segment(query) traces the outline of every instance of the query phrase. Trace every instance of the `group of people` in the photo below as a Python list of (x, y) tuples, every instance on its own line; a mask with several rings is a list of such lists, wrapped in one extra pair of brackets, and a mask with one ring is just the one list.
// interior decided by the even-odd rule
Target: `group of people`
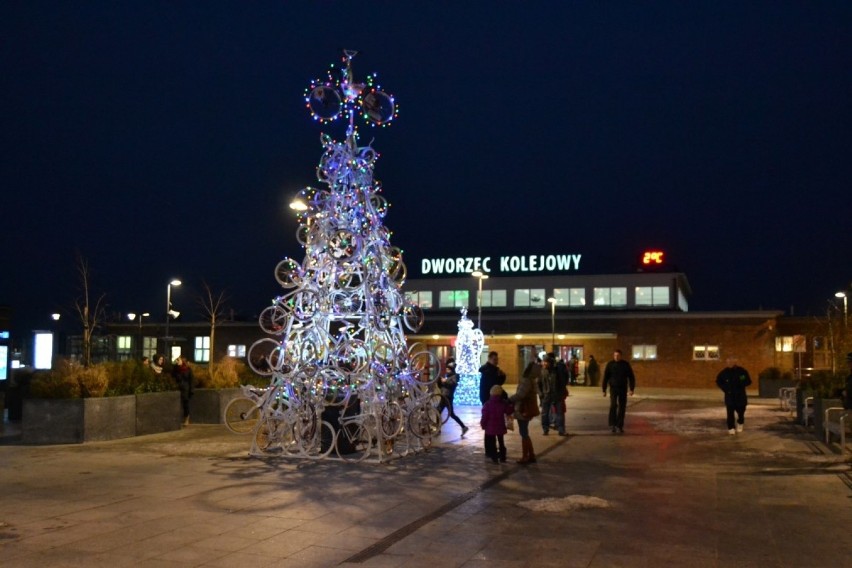
[[(539, 416), (543, 435), (555, 430), (560, 436), (568, 436), (565, 424), (566, 401), (572, 374), (569, 365), (549, 354), (528, 364), (519, 379), (515, 393), (509, 396), (503, 388), (507, 376), (499, 367), (499, 354), (493, 350), (480, 370), (479, 398), (482, 405), (480, 425), (484, 432), (484, 454), (495, 463), (507, 461), (507, 452), (504, 437), (513, 421), (517, 422), (517, 429), (521, 438), (522, 456), (516, 463), (523, 464), (535, 463), (536, 457), (529, 431), (530, 420)], [(610, 396), (608, 425), (613, 433), (623, 433), (628, 398), (634, 394), (636, 378), (630, 363), (624, 359), (621, 350), (616, 349), (604, 370), (601, 386), (603, 397)], [(729, 434), (734, 435), (743, 431), (748, 400), (746, 390), (752, 383), (747, 371), (738, 365), (736, 357), (732, 356), (727, 359), (726, 367), (717, 375), (716, 384), (723, 391), (727, 415), (726, 422)], [(458, 381), (454, 359), (447, 362), (447, 374), (440, 380), (444, 399), (442, 406), (448, 406), (449, 415), (461, 426), (463, 436), (469, 429), (453, 410), (453, 397)], [(847, 358), (850, 365), (850, 374), (844, 393), (846, 407), (852, 407), (852, 352)], [(587, 375), (593, 385), (598, 373), (598, 364), (592, 356), (587, 367)]]
[[(194, 378), (192, 369), (187, 358), (183, 356), (179, 356), (171, 367), (170, 372), (177, 385), (180, 392), (183, 417), (183, 421), (185, 425), (189, 425), (190, 415), (190, 400), (194, 393)], [(166, 368), (165, 356), (161, 354), (155, 354), (152, 360), (147, 357), (143, 357), (142, 361), (142, 365), (151, 369), (154, 374), (162, 375)]]

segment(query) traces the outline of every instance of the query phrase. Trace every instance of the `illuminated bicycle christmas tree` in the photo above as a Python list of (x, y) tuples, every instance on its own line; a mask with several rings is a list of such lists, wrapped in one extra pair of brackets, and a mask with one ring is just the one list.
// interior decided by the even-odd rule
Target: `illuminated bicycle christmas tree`
[(397, 115), (396, 101), (378, 85), (374, 74), (361, 83), (354, 82), (351, 63), (357, 52), (345, 50), (341, 67), (331, 66), (326, 76), (313, 81), (305, 91), (305, 103), (313, 118), (324, 125), (339, 121), (348, 123), (345, 140), (339, 142), (322, 133), (323, 152), (316, 175), (325, 188), (304, 188), (297, 197), (299, 225), (296, 237), (306, 252), (303, 261), (285, 257), (275, 267), (275, 278), (284, 290), (260, 315), (260, 328), (270, 336), (253, 343), (247, 357), (253, 371), (270, 378), (270, 387), (261, 393), (247, 391), (238, 419), (253, 425), (253, 455), (274, 453), (311, 458), (327, 457), (334, 448), (342, 459), (362, 459), (372, 455), (382, 459), (389, 455), (428, 447), (440, 427), (440, 417), (430, 401), (441, 365), (435, 356), (419, 346), (407, 347), (404, 327), (415, 333), (423, 325), (423, 310), (406, 300), (401, 290), (407, 274), (400, 249), (391, 245), (389, 232), (382, 222), (389, 208), (372, 173), (379, 154), (369, 145), (359, 147), (356, 118), (374, 126), (387, 126)]

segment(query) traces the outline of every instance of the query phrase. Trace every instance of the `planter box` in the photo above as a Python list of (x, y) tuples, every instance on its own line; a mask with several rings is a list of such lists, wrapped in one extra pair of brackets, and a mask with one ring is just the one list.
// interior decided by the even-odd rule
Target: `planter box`
[(180, 393), (176, 391), (169, 391), (165, 392), (136, 394), (135, 432), (137, 436), (177, 430), (181, 430), (182, 420), (182, 413), (180, 399)]
[(23, 401), (22, 442), (26, 444), (61, 444), (108, 440), (135, 436), (136, 426), (135, 422), (136, 400), (134, 396), (76, 399), (27, 399)]
[(780, 388), (789, 387), (796, 387), (796, 381), (792, 379), (759, 379), (758, 389), (760, 398), (778, 398), (778, 395)]
[(190, 400), (190, 419), (192, 423), (199, 424), (223, 424), (223, 413), (225, 408), (230, 401), (241, 396), (241, 388), (232, 388), (230, 389), (195, 389), (193, 396)]

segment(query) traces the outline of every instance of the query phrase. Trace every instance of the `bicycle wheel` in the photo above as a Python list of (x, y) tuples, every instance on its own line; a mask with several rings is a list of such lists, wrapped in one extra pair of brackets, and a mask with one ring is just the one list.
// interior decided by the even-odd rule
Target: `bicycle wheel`
[(399, 404), (395, 402), (390, 402), (381, 408), (381, 427), (383, 438), (387, 440), (395, 438), (400, 432), (404, 424), (402, 410)]
[(298, 421), (294, 430), (295, 438), (295, 442), (300, 454), (306, 457), (315, 458), (323, 458), (329, 455), (330, 452), (335, 449), (335, 443), (336, 433), (330, 423), (316, 419), (309, 422), (304, 422)]
[(440, 424), (443, 425), (449, 420), (449, 404), (446, 398), (441, 393), (435, 392), (430, 395), (429, 404), (435, 408), (440, 420)]
[(232, 432), (236, 434), (247, 434), (253, 431), (257, 424), (260, 414), (259, 408), (254, 400), (247, 398), (239, 397), (230, 401), (225, 408), (223, 416), (226, 427)]
[(336, 444), (335, 445), (337, 454), (343, 461), (354, 462), (362, 461), (370, 455), (373, 443), (374, 436), (366, 422), (352, 422), (341, 427), (337, 434)]
[(440, 416), (435, 408), (430, 405), (419, 405), (409, 414), (408, 419), (409, 431), (416, 437), (422, 440), (429, 440), (440, 431)]

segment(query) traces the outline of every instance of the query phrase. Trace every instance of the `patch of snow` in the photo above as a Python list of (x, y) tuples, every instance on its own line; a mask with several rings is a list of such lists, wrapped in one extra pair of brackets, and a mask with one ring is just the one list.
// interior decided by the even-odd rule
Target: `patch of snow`
[(572, 495), (562, 498), (551, 497), (542, 499), (518, 502), (518, 506), (534, 511), (560, 513), (584, 509), (597, 508), (609, 508), (612, 506), (610, 502), (600, 498), (581, 495)]

